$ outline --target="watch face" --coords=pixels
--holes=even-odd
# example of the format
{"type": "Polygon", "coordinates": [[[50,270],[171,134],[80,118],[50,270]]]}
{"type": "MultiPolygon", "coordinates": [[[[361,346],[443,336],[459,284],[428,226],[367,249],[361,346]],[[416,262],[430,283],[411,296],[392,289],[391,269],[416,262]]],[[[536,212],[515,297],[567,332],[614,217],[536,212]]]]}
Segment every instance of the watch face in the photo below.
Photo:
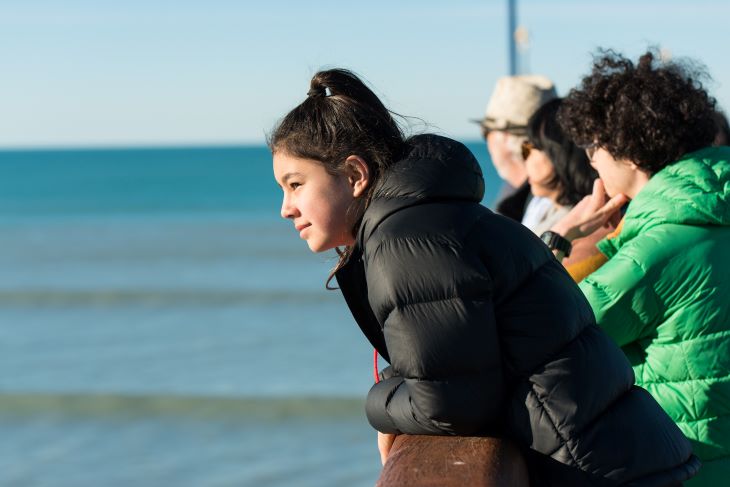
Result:
{"type": "Polygon", "coordinates": [[[554,232],[549,231],[545,231],[540,235],[540,239],[545,242],[547,243],[550,239],[552,235],[554,232]]]}

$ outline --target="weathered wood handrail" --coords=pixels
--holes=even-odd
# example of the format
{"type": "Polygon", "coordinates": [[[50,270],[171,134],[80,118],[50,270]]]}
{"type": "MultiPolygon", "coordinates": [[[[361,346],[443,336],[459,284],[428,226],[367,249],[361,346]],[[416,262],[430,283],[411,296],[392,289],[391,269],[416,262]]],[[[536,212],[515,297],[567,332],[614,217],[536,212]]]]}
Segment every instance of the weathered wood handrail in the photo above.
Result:
{"type": "Polygon", "coordinates": [[[529,483],[526,465],[520,451],[508,440],[490,437],[462,437],[399,435],[393,445],[376,487],[422,487],[426,486],[451,487],[528,487],[529,483]]]}

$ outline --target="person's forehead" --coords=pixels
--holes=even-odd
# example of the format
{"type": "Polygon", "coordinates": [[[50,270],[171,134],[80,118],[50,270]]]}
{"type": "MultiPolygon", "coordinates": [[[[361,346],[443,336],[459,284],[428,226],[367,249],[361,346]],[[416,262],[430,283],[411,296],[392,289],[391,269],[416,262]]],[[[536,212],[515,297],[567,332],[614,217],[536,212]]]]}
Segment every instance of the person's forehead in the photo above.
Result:
{"type": "Polygon", "coordinates": [[[273,163],[275,167],[280,167],[286,172],[291,172],[295,171],[304,172],[310,169],[313,169],[322,165],[321,163],[315,160],[307,159],[294,156],[283,152],[273,154],[273,163]]]}

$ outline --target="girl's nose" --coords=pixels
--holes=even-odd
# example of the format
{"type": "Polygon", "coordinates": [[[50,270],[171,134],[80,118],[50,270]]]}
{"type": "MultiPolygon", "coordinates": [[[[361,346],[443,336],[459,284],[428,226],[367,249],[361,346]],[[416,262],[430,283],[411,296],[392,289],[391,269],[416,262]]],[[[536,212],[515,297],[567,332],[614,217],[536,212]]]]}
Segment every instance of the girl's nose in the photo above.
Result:
{"type": "Polygon", "coordinates": [[[295,207],[292,205],[289,197],[285,195],[282,202],[281,210],[281,214],[282,218],[287,219],[293,219],[296,215],[295,207]]]}

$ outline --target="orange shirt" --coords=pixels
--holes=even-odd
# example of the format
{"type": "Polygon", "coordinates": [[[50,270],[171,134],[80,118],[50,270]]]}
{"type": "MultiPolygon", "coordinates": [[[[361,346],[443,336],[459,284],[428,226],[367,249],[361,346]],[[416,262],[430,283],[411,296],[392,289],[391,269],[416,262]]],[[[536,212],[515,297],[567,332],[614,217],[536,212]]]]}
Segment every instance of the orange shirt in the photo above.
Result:
{"type": "Polygon", "coordinates": [[[613,230],[601,228],[592,234],[580,239],[576,239],[573,243],[573,249],[571,252],[571,257],[563,260],[563,264],[575,282],[579,282],[602,266],[607,262],[608,258],[598,250],[595,244],[600,240],[604,238],[615,238],[620,232],[623,225],[623,218],[617,227],[613,230]],[[578,246],[578,252],[575,251],[578,246]]]}

